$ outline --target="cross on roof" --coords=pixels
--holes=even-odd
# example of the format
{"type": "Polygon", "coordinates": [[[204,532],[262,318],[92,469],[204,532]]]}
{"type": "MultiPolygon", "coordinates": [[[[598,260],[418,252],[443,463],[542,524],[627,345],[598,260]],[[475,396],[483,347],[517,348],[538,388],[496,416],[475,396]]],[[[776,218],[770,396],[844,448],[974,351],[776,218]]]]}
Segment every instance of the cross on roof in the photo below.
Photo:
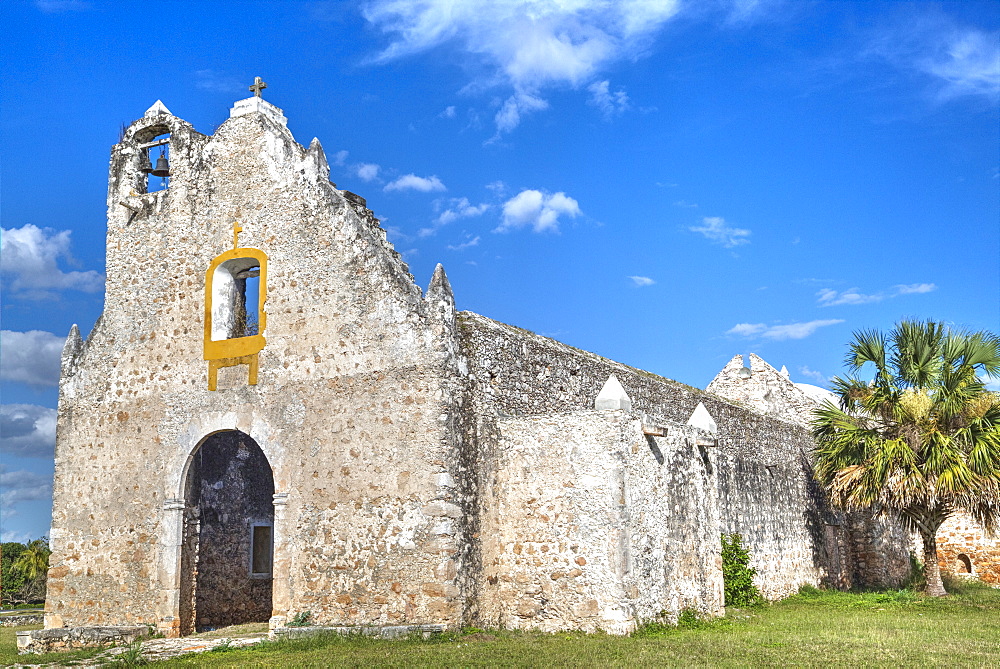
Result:
{"type": "Polygon", "coordinates": [[[263,81],[261,77],[257,76],[254,81],[254,84],[249,87],[249,90],[253,92],[256,97],[261,97],[261,91],[268,85],[263,81]]]}

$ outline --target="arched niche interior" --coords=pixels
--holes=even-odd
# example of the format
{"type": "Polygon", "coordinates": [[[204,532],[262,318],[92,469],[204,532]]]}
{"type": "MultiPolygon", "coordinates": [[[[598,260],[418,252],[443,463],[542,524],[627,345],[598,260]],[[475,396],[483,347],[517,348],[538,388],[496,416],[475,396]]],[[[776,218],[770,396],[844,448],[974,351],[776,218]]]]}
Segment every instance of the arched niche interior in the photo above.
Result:
{"type": "Polygon", "coordinates": [[[274,485],[272,470],[264,453],[250,436],[237,430],[228,430],[215,433],[205,438],[192,456],[185,478],[185,515],[181,554],[181,584],[180,617],[182,634],[253,622],[266,622],[272,614],[273,506],[274,485]]]}
{"type": "Polygon", "coordinates": [[[971,560],[967,554],[962,553],[957,555],[957,570],[959,574],[974,574],[973,567],[971,560]]]}
{"type": "Polygon", "coordinates": [[[165,124],[156,124],[138,130],[133,134],[137,147],[133,165],[135,176],[134,190],[139,194],[168,189],[169,183],[169,175],[155,175],[148,171],[156,168],[161,157],[169,163],[171,157],[170,151],[171,129],[165,124]]]}

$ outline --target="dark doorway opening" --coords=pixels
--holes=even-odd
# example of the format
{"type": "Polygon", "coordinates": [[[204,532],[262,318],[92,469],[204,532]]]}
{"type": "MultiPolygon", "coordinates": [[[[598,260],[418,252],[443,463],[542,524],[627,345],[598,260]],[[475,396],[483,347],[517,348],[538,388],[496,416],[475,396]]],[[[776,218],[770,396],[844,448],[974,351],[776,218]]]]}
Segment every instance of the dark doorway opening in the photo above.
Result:
{"type": "Polygon", "coordinates": [[[274,483],[270,465],[257,443],[247,434],[235,430],[216,433],[206,438],[192,457],[185,483],[185,522],[181,564],[181,620],[182,634],[253,622],[266,622],[272,614],[273,514],[274,483]]]}

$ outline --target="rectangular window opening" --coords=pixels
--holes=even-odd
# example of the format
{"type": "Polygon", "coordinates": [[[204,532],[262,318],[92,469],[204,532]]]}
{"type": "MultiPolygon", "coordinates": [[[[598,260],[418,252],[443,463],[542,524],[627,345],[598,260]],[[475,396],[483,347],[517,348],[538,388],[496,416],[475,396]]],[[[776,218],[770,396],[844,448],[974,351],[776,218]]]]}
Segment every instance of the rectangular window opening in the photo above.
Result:
{"type": "Polygon", "coordinates": [[[251,541],[251,575],[256,576],[270,576],[272,572],[273,550],[272,527],[268,525],[253,525],[251,541]]]}

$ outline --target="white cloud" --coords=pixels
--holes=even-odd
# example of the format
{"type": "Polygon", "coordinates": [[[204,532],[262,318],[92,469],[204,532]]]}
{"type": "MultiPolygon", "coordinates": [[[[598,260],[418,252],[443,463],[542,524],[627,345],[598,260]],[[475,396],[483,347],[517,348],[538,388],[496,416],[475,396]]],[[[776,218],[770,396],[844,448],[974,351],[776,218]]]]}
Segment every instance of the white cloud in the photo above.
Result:
{"type": "Polygon", "coordinates": [[[643,287],[653,285],[656,283],[653,279],[648,277],[642,276],[629,276],[628,278],[633,282],[635,286],[639,287],[643,287]]]}
{"type": "Polygon", "coordinates": [[[524,227],[530,225],[535,232],[558,231],[560,215],[574,218],[582,213],[576,200],[567,196],[562,191],[549,195],[533,189],[525,189],[504,203],[502,222],[494,231],[503,232],[524,227]]]}
{"type": "Polygon", "coordinates": [[[936,290],[937,286],[932,283],[916,283],[918,284],[896,285],[890,289],[873,293],[861,293],[857,287],[841,291],[825,288],[817,292],[818,304],[822,306],[856,305],[874,303],[902,295],[927,293],[936,290]]]}
{"type": "MultiPolygon", "coordinates": [[[[431,226],[419,230],[417,235],[424,237],[434,234],[439,228],[462,218],[475,217],[481,215],[492,206],[486,202],[478,205],[472,205],[466,197],[452,199],[447,203],[446,207],[437,217],[431,226]]],[[[434,203],[438,207],[445,206],[440,200],[434,203]]]]}
{"type": "Polygon", "coordinates": [[[628,96],[622,89],[612,93],[609,89],[609,81],[604,80],[591,83],[586,89],[592,94],[589,102],[600,110],[605,119],[610,119],[617,115],[621,115],[630,108],[628,96]]]}
{"type": "Polygon", "coordinates": [[[1000,93],[1000,32],[988,33],[973,29],[956,29],[941,40],[931,52],[916,61],[917,69],[938,78],[942,83],[941,96],[947,98],[969,95],[984,95],[995,99],[1000,93]]]}
{"type": "Polygon", "coordinates": [[[1000,392],[1000,378],[992,378],[986,375],[983,375],[978,378],[985,384],[987,390],[994,392],[1000,392]]]}
{"type": "Polygon", "coordinates": [[[919,294],[931,292],[937,289],[936,284],[930,283],[918,283],[920,284],[898,285],[894,287],[897,295],[910,294],[919,294]]]}
{"type": "Polygon", "coordinates": [[[760,337],[773,340],[802,339],[812,334],[819,328],[841,323],[844,319],[828,319],[826,320],[815,320],[810,322],[768,326],[762,323],[745,323],[737,324],[725,334],[748,337],[760,337]]]}
{"type": "Polygon", "coordinates": [[[75,11],[86,11],[92,8],[92,3],[81,0],[35,0],[35,4],[38,9],[46,13],[55,13],[75,11]]]}
{"type": "Polygon", "coordinates": [[[526,112],[544,109],[547,104],[539,96],[543,89],[555,86],[581,87],[594,81],[597,74],[614,62],[642,57],[658,31],[678,12],[678,0],[593,0],[588,2],[551,0],[496,0],[486,3],[475,0],[374,0],[363,11],[367,20],[393,37],[393,42],[375,59],[381,63],[452,43],[486,67],[486,73],[476,82],[479,87],[501,85],[514,90],[496,117],[498,133],[513,130],[526,112]]]}
{"type": "Polygon", "coordinates": [[[808,366],[800,366],[798,370],[800,374],[817,382],[817,383],[824,384],[828,383],[830,379],[826,375],[821,372],[810,369],[808,366]]]}
{"type": "Polygon", "coordinates": [[[366,163],[362,163],[356,166],[356,172],[358,177],[367,182],[377,179],[380,168],[379,164],[366,163]]]}
{"type": "Polygon", "coordinates": [[[411,173],[403,176],[391,182],[384,187],[384,191],[409,190],[414,190],[422,192],[443,191],[447,189],[437,176],[421,177],[415,175],[411,173]]]}
{"type": "Polygon", "coordinates": [[[56,386],[59,382],[61,353],[66,339],[49,332],[35,330],[24,332],[2,330],[0,336],[0,379],[8,381],[20,381],[35,386],[56,386]]]}
{"type": "Polygon", "coordinates": [[[685,208],[696,208],[699,206],[695,203],[690,203],[685,200],[678,200],[673,203],[673,205],[678,207],[685,208]]]}
{"type": "Polygon", "coordinates": [[[467,248],[473,247],[478,245],[480,240],[480,236],[475,236],[475,237],[465,242],[455,245],[448,245],[447,248],[453,251],[461,251],[467,248]]]}
{"type": "Polygon", "coordinates": [[[750,243],[749,237],[752,230],[732,227],[726,224],[725,220],[720,217],[703,217],[704,226],[693,226],[689,228],[690,231],[699,233],[714,243],[720,244],[726,248],[731,248],[740,245],[750,243]]]}
{"type": "Polygon", "coordinates": [[[547,109],[549,105],[546,101],[533,95],[522,92],[511,96],[504,102],[494,118],[497,128],[497,135],[493,138],[495,139],[503,132],[510,132],[520,124],[522,115],[532,112],[547,109]]]}
{"type": "Polygon", "coordinates": [[[0,274],[8,276],[10,280],[4,284],[14,296],[32,299],[45,299],[53,296],[52,291],[70,289],[96,293],[104,288],[104,277],[96,270],[63,272],[57,264],[60,259],[72,262],[70,251],[70,230],[57,231],[28,224],[20,228],[0,230],[0,274]]]}
{"type": "Polygon", "coordinates": [[[57,413],[55,409],[29,404],[2,404],[0,408],[0,453],[25,457],[52,457],[54,451],[57,413]]]}
{"type": "Polygon", "coordinates": [[[902,69],[920,73],[933,83],[937,96],[943,100],[967,96],[983,96],[995,101],[1000,97],[1000,31],[984,31],[977,28],[960,25],[940,11],[931,10],[916,14],[908,15],[905,21],[883,30],[869,46],[865,55],[874,55],[902,69]]]}
{"type": "Polygon", "coordinates": [[[457,115],[455,106],[447,106],[439,115],[440,117],[445,118],[452,119],[456,117],[457,115]]]}
{"type": "Polygon", "coordinates": [[[344,165],[349,154],[348,150],[340,150],[333,154],[333,164],[340,166],[344,165]]]}
{"type": "Polygon", "coordinates": [[[5,465],[0,464],[0,517],[9,518],[17,514],[16,506],[19,502],[51,499],[52,493],[52,482],[50,478],[26,470],[8,471],[5,465]]]}
{"type": "Polygon", "coordinates": [[[239,78],[211,69],[203,69],[195,71],[195,86],[200,89],[214,92],[227,93],[243,92],[244,88],[244,84],[239,78]]]}

